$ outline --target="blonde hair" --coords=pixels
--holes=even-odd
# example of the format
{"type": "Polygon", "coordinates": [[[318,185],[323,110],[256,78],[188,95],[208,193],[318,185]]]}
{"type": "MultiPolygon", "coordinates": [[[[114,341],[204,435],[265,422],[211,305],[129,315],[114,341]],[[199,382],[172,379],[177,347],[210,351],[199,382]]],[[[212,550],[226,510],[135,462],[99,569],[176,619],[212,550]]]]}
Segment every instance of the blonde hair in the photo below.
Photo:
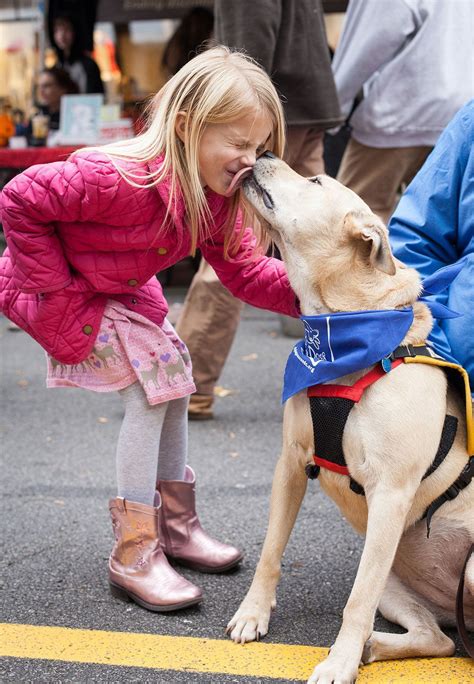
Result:
{"type": "MultiPolygon", "coordinates": [[[[195,251],[201,231],[206,231],[213,220],[200,179],[198,161],[199,144],[206,125],[232,122],[249,113],[262,111],[269,115],[274,127],[266,148],[279,156],[283,154],[285,139],[283,110],[275,88],[266,73],[256,62],[246,55],[223,46],[216,46],[198,55],[182,67],[153,98],[148,109],[146,130],[134,138],[102,146],[97,148],[110,157],[125,180],[135,187],[152,187],[170,175],[171,189],[167,210],[169,217],[178,185],[182,189],[191,236],[191,252],[195,251]],[[138,174],[119,165],[119,159],[147,162],[163,154],[163,162],[158,169],[145,174],[138,174]],[[186,112],[184,144],[176,133],[176,120],[179,112],[186,112]]],[[[229,212],[225,226],[225,255],[237,248],[246,222],[255,223],[253,211],[244,202],[242,193],[239,189],[231,199],[229,212]],[[239,204],[243,206],[245,221],[237,236],[233,229],[239,204]]]]}

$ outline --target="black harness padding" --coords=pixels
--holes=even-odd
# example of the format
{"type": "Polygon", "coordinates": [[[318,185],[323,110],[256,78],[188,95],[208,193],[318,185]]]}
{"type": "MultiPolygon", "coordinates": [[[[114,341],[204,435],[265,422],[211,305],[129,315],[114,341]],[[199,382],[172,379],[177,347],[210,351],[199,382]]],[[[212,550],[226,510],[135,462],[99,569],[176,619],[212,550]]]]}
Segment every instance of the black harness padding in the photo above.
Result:
{"type": "Polygon", "coordinates": [[[344,455],[342,444],[343,434],[349,414],[353,407],[355,402],[350,399],[338,397],[309,397],[314,437],[315,450],[320,458],[346,468],[347,466],[344,455]]]}
{"type": "MultiPolygon", "coordinates": [[[[356,402],[350,399],[338,397],[309,397],[311,414],[313,426],[314,441],[319,457],[348,469],[347,468],[342,445],[343,432],[350,412],[356,402]]],[[[310,463],[306,468],[307,478],[314,479],[319,476],[320,467],[310,463]]],[[[350,481],[350,489],[356,493],[363,495],[364,491],[363,487],[353,479],[347,470],[350,481]]]]}

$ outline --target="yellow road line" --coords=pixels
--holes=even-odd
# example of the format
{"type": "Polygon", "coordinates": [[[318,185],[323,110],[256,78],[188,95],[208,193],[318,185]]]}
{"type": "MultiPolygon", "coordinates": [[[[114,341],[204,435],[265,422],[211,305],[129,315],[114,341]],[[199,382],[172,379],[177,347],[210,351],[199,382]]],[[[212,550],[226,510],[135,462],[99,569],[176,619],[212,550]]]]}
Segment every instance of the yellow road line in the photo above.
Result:
{"type": "MultiPolygon", "coordinates": [[[[218,673],[246,677],[272,678],[305,681],[317,662],[321,661],[327,653],[327,648],[269,643],[253,643],[242,646],[233,643],[229,640],[223,640],[130,633],[0,623],[0,656],[9,657],[122,666],[201,673],[218,673]]],[[[474,669],[470,660],[463,658],[440,658],[436,659],[418,659],[377,663],[362,668],[358,682],[375,682],[379,684],[438,684],[450,682],[454,684],[473,684],[474,669]]]]}

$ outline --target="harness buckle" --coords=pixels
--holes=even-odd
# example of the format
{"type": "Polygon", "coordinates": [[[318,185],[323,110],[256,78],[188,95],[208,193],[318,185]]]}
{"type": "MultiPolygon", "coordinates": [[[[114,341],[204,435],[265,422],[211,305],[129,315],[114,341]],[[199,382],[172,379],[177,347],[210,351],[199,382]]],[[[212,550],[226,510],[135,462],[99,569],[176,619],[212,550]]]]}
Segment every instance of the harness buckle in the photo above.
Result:
{"type": "Polygon", "coordinates": [[[446,490],[442,496],[443,496],[448,500],[452,500],[456,498],[460,491],[460,488],[457,482],[455,482],[446,490]]]}

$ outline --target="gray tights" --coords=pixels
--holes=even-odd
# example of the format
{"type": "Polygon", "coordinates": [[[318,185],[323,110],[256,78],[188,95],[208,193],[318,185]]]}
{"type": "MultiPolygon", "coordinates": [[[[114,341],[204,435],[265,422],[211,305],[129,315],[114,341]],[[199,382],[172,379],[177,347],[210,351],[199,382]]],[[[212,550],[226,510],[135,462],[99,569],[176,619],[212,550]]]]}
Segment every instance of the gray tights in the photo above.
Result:
{"type": "Polygon", "coordinates": [[[137,381],[119,392],[125,403],[125,414],[118,439],[116,460],[118,495],[126,499],[148,505],[153,505],[157,478],[167,480],[183,480],[187,461],[188,439],[187,413],[188,397],[178,399],[152,406],[148,404],[145,393],[137,381]]]}

